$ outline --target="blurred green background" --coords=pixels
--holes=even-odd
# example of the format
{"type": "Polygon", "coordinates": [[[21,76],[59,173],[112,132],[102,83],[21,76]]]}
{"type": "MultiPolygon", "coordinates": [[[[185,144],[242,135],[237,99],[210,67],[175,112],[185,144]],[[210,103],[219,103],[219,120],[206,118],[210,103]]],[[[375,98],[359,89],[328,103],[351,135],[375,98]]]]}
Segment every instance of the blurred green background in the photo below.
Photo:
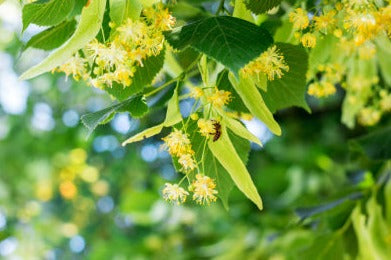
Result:
{"type": "MultiPolygon", "coordinates": [[[[101,126],[89,137],[80,120],[81,115],[104,108],[112,102],[106,94],[60,75],[46,74],[28,82],[17,81],[19,73],[44,56],[44,52],[30,49],[21,57],[22,43],[39,29],[33,26],[21,37],[20,8],[10,2],[5,2],[0,9],[0,258],[11,259],[269,259],[385,259],[391,255],[391,185],[387,182],[391,167],[389,162],[375,161],[349,152],[349,139],[368,133],[368,129],[347,130],[340,122],[341,95],[322,102],[309,100],[313,110],[312,115],[297,109],[284,110],[276,115],[283,129],[283,137],[272,137],[261,123],[255,121],[247,122],[248,127],[265,142],[264,149],[253,147],[248,166],[263,199],[265,209],[261,212],[236,189],[230,197],[230,208],[227,212],[219,202],[206,208],[188,203],[182,206],[171,205],[163,201],[160,193],[164,183],[181,177],[174,171],[169,155],[160,149],[161,136],[123,148],[119,145],[126,137],[158,122],[164,113],[163,109],[156,112],[150,117],[139,120],[130,118],[127,113],[119,114],[108,124],[101,126]]],[[[180,107],[185,111],[189,109],[189,104],[183,102],[180,107]]],[[[385,118],[378,128],[390,122],[385,118]]]]}

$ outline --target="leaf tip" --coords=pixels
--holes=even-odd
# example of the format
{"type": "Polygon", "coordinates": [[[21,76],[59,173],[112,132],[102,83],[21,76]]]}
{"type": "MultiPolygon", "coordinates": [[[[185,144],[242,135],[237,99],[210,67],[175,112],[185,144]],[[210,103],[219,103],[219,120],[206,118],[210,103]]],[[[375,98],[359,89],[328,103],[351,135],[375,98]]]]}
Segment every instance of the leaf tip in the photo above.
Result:
{"type": "Polygon", "coordinates": [[[19,76],[18,80],[21,81],[27,80],[31,78],[31,76],[30,78],[28,71],[29,73],[29,70],[27,71],[23,73],[21,73],[23,74],[19,76]]]}

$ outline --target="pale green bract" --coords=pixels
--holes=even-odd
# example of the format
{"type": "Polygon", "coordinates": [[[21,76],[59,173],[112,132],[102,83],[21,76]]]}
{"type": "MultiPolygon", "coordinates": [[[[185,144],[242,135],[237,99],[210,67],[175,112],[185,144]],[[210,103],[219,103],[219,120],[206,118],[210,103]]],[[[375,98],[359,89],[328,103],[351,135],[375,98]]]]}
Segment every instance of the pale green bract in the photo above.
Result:
{"type": "Polygon", "coordinates": [[[270,112],[257,88],[251,79],[242,77],[238,80],[231,72],[228,76],[231,83],[241,98],[244,103],[251,113],[263,122],[269,128],[271,132],[277,135],[281,135],[281,129],[280,127],[273,117],[273,114],[270,112]]]}
{"type": "Polygon", "coordinates": [[[260,196],[257,190],[245,165],[237,153],[227,133],[226,126],[222,122],[222,132],[221,136],[218,141],[209,140],[208,145],[213,154],[216,158],[227,171],[230,175],[234,182],[237,186],[249,199],[255,203],[260,210],[264,207],[260,196]]]}
{"type": "Polygon", "coordinates": [[[135,0],[110,0],[110,17],[113,22],[117,25],[119,25],[123,23],[127,18],[130,18],[134,20],[138,19],[141,13],[142,6],[139,1],[135,0]]]}
{"type": "Polygon", "coordinates": [[[257,144],[262,147],[262,145],[261,141],[246,128],[243,124],[236,120],[226,115],[227,114],[220,110],[218,111],[227,127],[237,135],[241,137],[257,144]]]}

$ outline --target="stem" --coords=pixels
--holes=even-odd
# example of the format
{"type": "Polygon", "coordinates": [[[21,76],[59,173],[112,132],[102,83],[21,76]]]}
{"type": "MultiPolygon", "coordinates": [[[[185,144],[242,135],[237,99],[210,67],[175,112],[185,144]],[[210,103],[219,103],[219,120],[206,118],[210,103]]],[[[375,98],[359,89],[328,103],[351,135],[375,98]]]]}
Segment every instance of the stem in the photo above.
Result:
{"type": "Polygon", "coordinates": [[[183,178],[179,181],[178,186],[182,184],[180,183],[184,182],[182,181],[187,178],[187,175],[183,176],[185,177],[181,177],[183,178]]]}
{"type": "Polygon", "coordinates": [[[218,8],[216,12],[216,16],[217,15],[222,11],[224,12],[224,6],[225,0],[220,0],[220,2],[218,8]]]}
{"type": "Polygon", "coordinates": [[[164,84],[157,88],[145,94],[144,96],[147,97],[151,96],[165,88],[171,84],[175,82],[179,82],[181,80],[185,80],[185,78],[189,75],[187,75],[189,71],[193,68],[196,63],[197,65],[198,60],[200,59],[201,55],[199,55],[181,74],[174,78],[164,83],[164,84]]]}
{"type": "Polygon", "coordinates": [[[181,74],[175,78],[172,79],[164,83],[164,84],[157,88],[143,95],[146,97],[148,97],[155,94],[156,93],[160,91],[166,87],[177,81],[179,81],[182,77],[183,79],[183,74],[181,74]]]}
{"type": "Polygon", "coordinates": [[[202,173],[205,174],[205,163],[204,165],[205,156],[206,146],[208,139],[209,138],[205,137],[205,141],[204,143],[202,155],[201,159],[202,165],[202,173]]]}

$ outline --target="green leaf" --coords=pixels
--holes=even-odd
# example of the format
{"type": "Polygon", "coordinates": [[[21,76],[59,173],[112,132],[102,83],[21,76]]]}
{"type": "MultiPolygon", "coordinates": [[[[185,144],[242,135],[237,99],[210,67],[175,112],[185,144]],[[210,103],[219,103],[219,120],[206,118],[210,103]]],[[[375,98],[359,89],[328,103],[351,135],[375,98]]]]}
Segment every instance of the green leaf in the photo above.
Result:
{"type": "Polygon", "coordinates": [[[247,8],[253,12],[255,14],[261,14],[268,11],[277,6],[280,5],[280,4],[282,0],[247,0],[245,3],[247,8]]]}
{"type": "Polygon", "coordinates": [[[266,105],[262,97],[254,83],[250,78],[246,78],[240,77],[239,81],[233,74],[229,74],[229,79],[235,89],[241,98],[244,103],[253,115],[259,119],[269,128],[271,132],[277,135],[281,135],[281,129],[280,127],[273,117],[273,116],[269,109],[266,105]]]}
{"type": "Polygon", "coordinates": [[[112,95],[117,99],[121,101],[126,99],[133,95],[142,91],[146,86],[150,85],[153,80],[163,67],[165,55],[164,49],[159,55],[155,56],[148,57],[144,62],[144,67],[138,67],[135,73],[130,86],[123,86],[119,84],[113,84],[113,86],[105,88],[105,91],[112,95]]]}
{"type": "Polygon", "coordinates": [[[25,48],[31,47],[39,49],[47,50],[51,50],[56,48],[62,45],[65,41],[69,39],[74,32],[76,25],[76,20],[67,21],[43,31],[36,35],[31,38],[27,43],[25,48]]]}
{"type": "Polygon", "coordinates": [[[87,4],[89,0],[78,0],[74,2],[76,3],[75,4],[73,9],[69,14],[67,18],[67,19],[71,19],[80,14],[84,6],[87,5],[87,4]]]}
{"type": "Polygon", "coordinates": [[[262,28],[244,20],[232,17],[224,16],[210,17],[182,27],[174,31],[165,33],[167,41],[176,49],[182,49],[190,46],[212,58],[224,65],[236,74],[245,65],[252,60],[257,57],[263,52],[272,44],[273,40],[269,33],[262,28]]]}
{"type": "Polygon", "coordinates": [[[216,158],[227,171],[230,175],[236,185],[249,199],[255,203],[260,210],[263,208],[262,201],[247,169],[244,163],[238,154],[233,144],[232,143],[225,126],[222,122],[222,133],[220,138],[216,141],[211,140],[208,142],[208,146],[211,151],[216,158]]]}
{"type": "Polygon", "coordinates": [[[390,86],[391,86],[391,72],[390,74],[391,68],[391,58],[390,60],[391,54],[391,42],[389,38],[385,35],[382,35],[375,40],[376,46],[377,56],[381,72],[385,82],[390,86]]]}
{"type": "Polygon", "coordinates": [[[387,243],[387,239],[386,239],[389,235],[390,229],[387,224],[382,214],[382,208],[377,204],[375,196],[372,196],[366,204],[366,208],[367,216],[361,212],[361,206],[357,205],[353,211],[351,217],[354,230],[356,234],[358,246],[358,259],[388,259],[391,254],[391,248],[387,243]]]}
{"type": "Polygon", "coordinates": [[[74,8],[75,0],[52,0],[50,1],[41,1],[34,3],[26,4],[23,8],[22,12],[23,26],[23,31],[27,28],[30,23],[36,24],[42,26],[51,26],[56,25],[62,22],[74,8]]]}
{"type": "Polygon", "coordinates": [[[20,78],[22,80],[30,79],[51,70],[64,63],[76,52],[82,48],[96,36],[100,29],[105,9],[106,0],[92,0],[88,6],[83,8],[81,15],[80,21],[75,32],[70,39],[52,53],[44,60],[40,63],[22,74],[20,78]]]}
{"type": "Polygon", "coordinates": [[[121,144],[124,146],[127,144],[143,140],[147,138],[151,137],[160,133],[164,126],[165,127],[169,127],[174,125],[178,123],[182,120],[182,117],[179,108],[179,103],[178,90],[177,87],[174,91],[173,95],[169,102],[168,101],[168,106],[165,121],[162,123],[153,127],[147,129],[129,138],[121,144]]]}
{"type": "Polygon", "coordinates": [[[141,6],[148,7],[149,7],[158,2],[160,2],[160,0],[137,0],[143,5],[141,6]]]}
{"type": "Polygon", "coordinates": [[[251,12],[252,11],[249,11],[245,4],[245,0],[235,0],[234,3],[234,8],[232,16],[235,17],[251,22],[254,22],[254,18],[251,12]]]}
{"type": "Polygon", "coordinates": [[[301,107],[308,111],[311,111],[305,100],[306,88],[306,74],[308,67],[308,55],[303,47],[284,43],[276,43],[277,48],[281,51],[289,67],[289,71],[284,73],[281,79],[277,78],[268,82],[267,92],[261,92],[265,102],[268,107],[273,113],[277,110],[293,106],[301,107]]]}
{"type": "Polygon", "coordinates": [[[359,152],[363,153],[368,157],[373,160],[386,160],[391,159],[391,127],[383,129],[371,133],[362,137],[357,138],[350,141],[350,149],[354,152],[359,152]]]}
{"type": "Polygon", "coordinates": [[[121,25],[127,18],[131,18],[133,20],[137,19],[140,16],[141,12],[142,6],[138,0],[110,0],[110,17],[113,22],[117,25],[121,25]]]}
{"type": "Polygon", "coordinates": [[[148,107],[145,102],[142,96],[140,95],[128,99],[122,102],[111,106],[99,111],[87,114],[82,116],[81,119],[83,123],[89,130],[88,135],[90,135],[96,127],[100,124],[107,123],[109,118],[113,116],[114,113],[128,111],[134,117],[139,117],[146,113],[148,109],[148,107]]]}
{"type": "Polygon", "coordinates": [[[121,112],[129,112],[133,118],[139,118],[145,115],[148,111],[148,106],[146,103],[145,98],[141,95],[137,95],[139,96],[135,96],[131,102],[125,105],[118,108],[118,111],[121,112]]]}
{"type": "Polygon", "coordinates": [[[357,192],[348,195],[337,200],[332,201],[322,205],[306,208],[296,208],[295,213],[299,216],[301,220],[303,220],[307,218],[312,217],[315,215],[329,211],[347,202],[349,202],[360,199],[364,196],[361,192],[357,192]]]}

